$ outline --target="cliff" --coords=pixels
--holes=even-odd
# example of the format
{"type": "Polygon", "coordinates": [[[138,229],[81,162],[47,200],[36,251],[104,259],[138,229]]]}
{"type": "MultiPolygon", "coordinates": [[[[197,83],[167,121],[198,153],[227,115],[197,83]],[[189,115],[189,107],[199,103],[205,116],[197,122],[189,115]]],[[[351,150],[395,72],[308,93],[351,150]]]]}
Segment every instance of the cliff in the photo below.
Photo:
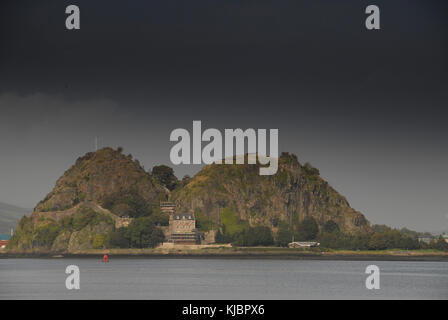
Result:
{"type": "Polygon", "coordinates": [[[275,232],[280,222],[284,222],[294,227],[307,216],[313,217],[321,226],[330,219],[337,223],[341,231],[349,233],[366,232],[370,230],[369,224],[364,215],[350,207],[348,201],[319,176],[319,171],[308,164],[302,166],[295,155],[283,153],[279,160],[279,168],[277,174],[270,176],[259,176],[258,165],[218,165],[214,164],[206,166],[185,185],[175,190],[171,195],[170,200],[175,202],[181,210],[194,211],[199,221],[203,220],[206,224],[215,226],[220,224],[222,219],[229,219],[245,221],[252,226],[268,226],[275,232]]]}

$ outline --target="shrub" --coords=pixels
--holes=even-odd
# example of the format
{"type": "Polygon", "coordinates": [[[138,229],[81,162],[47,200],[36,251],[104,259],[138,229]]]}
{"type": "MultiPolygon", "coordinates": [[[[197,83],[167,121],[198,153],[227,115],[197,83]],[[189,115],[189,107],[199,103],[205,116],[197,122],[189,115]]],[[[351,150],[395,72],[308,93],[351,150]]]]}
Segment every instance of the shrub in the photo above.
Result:
{"type": "Polygon", "coordinates": [[[132,221],[127,229],[126,233],[126,237],[129,241],[131,247],[142,248],[150,247],[154,247],[163,241],[165,237],[161,229],[155,226],[151,219],[147,217],[141,217],[132,221]]]}
{"type": "Polygon", "coordinates": [[[60,228],[56,223],[52,222],[50,223],[45,225],[37,228],[35,231],[34,236],[34,244],[41,246],[50,247],[59,233],[61,229],[60,228]]]}
{"type": "Polygon", "coordinates": [[[252,227],[245,229],[241,232],[235,235],[234,240],[235,243],[240,246],[268,246],[274,244],[274,239],[273,241],[272,233],[269,227],[260,226],[256,227],[252,227]]]}
{"type": "Polygon", "coordinates": [[[279,224],[279,229],[276,236],[276,242],[277,246],[287,247],[286,246],[292,241],[293,233],[292,231],[287,224],[283,222],[279,224]]]}
{"type": "Polygon", "coordinates": [[[309,162],[306,162],[303,167],[304,171],[306,175],[311,177],[320,175],[320,173],[318,169],[313,167],[309,162]]]}
{"type": "Polygon", "coordinates": [[[105,214],[99,213],[90,208],[83,206],[81,206],[75,214],[70,217],[64,217],[61,221],[61,225],[64,227],[72,227],[74,230],[78,231],[82,229],[88,225],[96,225],[102,222],[105,222],[111,225],[114,225],[113,219],[105,214]]]}
{"type": "Polygon", "coordinates": [[[339,232],[339,226],[332,220],[328,220],[323,226],[323,231],[328,233],[339,232]]]}
{"type": "Polygon", "coordinates": [[[430,247],[433,249],[444,251],[448,251],[448,244],[442,236],[440,236],[437,240],[433,239],[430,244],[430,247]]]}
{"type": "Polygon", "coordinates": [[[96,249],[100,249],[104,247],[105,237],[103,234],[97,234],[94,236],[93,243],[93,248],[96,249]]]}
{"type": "Polygon", "coordinates": [[[111,231],[108,236],[108,241],[107,246],[111,248],[129,248],[130,246],[129,240],[126,236],[127,228],[123,227],[117,230],[111,231]]]}
{"type": "Polygon", "coordinates": [[[308,241],[309,240],[315,240],[317,236],[319,230],[318,225],[314,218],[310,217],[306,217],[298,226],[298,240],[308,241]]]}
{"type": "Polygon", "coordinates": [[[94,218],[95,212],[93,209],[82,206],[78,210],[72,217],[71,223],[74,229],[78,231],[82,229],[89,224],[92,219],[94,218]]]}
{"type": "Polygon", "coordinates": [[[248,226],[247,222],[241,220],[232,209],[228,208],[224,208],[224,209],[220,214],[220,221],[223,228],[224,226],[223,233],[223,234],[227,234],[228,236],[233,237],[235,234],[240,233],[245,229],[249,227],[248,226]]]}
{"type": "Polygon", "coordinates": [[[154,166],[152,170],[152,175],[159,183],[163,185],[171,191],[175,189],[179,182],[177,178],[174,174],[174,170],[170,167],[165,165],[161,165],[157,166],[154,166]]]}
{"type": "Polygon", "coordinates": [[[221,227],[222,231],[222,233],[220,229],[219,228],[215,236],[215,242],[218,243],[230,243],[234,240],[232,240],[232,236],[226,231],[226,226],[224,225],[221,227]]]}
{"type": "Polygon", "coordinates": [[[136,190],[132,190],[125,193],[120,193],[114,194],[104,198],[102,202],[102,206],[107,209],[111,211],[119,214],[126,215],[133,217],[137,217],[148,216],[152,214],[152,208],[151,204],[146,201],[136,190]],[[117,208],[120,208],[119,212],[117,212],[117,208]]]}
{"type": "Polygon", "coordinates": [[[160,208],[154,208],[152,214],[148,217],[153,224],[163,226],[168,226],[169,224],[169,216],[161,211],[160,208]]]}
{"type": "Polygon", "coordinates": [[[201,231],[205,231],[206,232],[211,230],[215,228],[216,224],[214,223],[212,219],[207,216],[200,210],[196,210],[195,214],[196,222],[196,228],[201,231]]]}

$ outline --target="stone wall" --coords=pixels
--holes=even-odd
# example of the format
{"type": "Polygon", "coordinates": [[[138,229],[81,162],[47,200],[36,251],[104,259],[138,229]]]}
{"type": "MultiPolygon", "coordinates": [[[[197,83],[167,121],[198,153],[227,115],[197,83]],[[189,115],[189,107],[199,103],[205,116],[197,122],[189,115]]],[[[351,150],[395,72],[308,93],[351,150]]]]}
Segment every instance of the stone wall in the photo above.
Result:
{"type": "Polygon", "coordinates": [[[206,231],[203,235],[203,238],[201,239],[201,243],[206,244],[210,244],[215,243],[215,238],[216,232],[215,230],[211,230],[207,232],[206,231]]]}

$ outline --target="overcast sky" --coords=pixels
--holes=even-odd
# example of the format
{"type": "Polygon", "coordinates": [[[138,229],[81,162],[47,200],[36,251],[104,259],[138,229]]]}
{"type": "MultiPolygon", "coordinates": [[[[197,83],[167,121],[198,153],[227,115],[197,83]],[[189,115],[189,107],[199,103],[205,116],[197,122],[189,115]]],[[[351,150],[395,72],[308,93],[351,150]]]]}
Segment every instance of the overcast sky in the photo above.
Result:
{"type": "MultiPolygon", "coordinates": [[[[123,147],[148,169],[157,164],[169,164],[169,132],[180,127],[191,130],[192,120],[201,120],[204,128],[278,128],[280,150],[296,153],[301,163],[308,161],[320,170],[322,177],[347,198],[352,207],[364,213],[371,222],[416,229],[420,231],[448,229],[447,145],[448,95],[448,3],[444,1],[374,1],[381,8],[381,31],[366,31],[364,9],[372,1],[243,1],[239,0],[155,1],[4,1],[0,6],[0,202],[31,208],[52,189],[57,179],[80,156],[94,149],[94,137],[99,136],[99,146],[123,147]],[[65,7],[70,4],[78,4],[81,11],[81,29],[76,31],[65,30],[65,7]]],[[[176,175],[194,174],[199,170],[198,166],[175,166],[176,175]]]]}

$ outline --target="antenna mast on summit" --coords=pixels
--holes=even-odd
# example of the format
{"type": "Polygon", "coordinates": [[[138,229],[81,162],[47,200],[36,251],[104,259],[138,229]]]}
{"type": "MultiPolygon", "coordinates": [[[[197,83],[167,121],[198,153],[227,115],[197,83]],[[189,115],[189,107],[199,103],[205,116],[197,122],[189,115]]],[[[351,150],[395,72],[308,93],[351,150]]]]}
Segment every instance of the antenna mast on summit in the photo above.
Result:
{"type": "Polygon", "coordinates": [[[95,153],[98,149],[98,139],[99,138],[95,137],[95,153]]]}

